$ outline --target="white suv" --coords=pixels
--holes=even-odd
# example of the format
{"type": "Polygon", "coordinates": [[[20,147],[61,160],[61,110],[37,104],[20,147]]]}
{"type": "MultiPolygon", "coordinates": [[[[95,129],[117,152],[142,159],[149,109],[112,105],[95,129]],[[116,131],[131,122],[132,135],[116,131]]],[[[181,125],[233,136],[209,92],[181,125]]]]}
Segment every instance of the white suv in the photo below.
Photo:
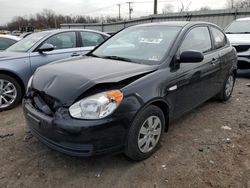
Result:
{"type": "Polygon", "coordinates": [[[238,68],[241,69],[250,69],[250,17],[246,18],[241,18],[234,21],[225,29],[225,32],[228,38],[232,45],[236,48],[238,57],[238,68]]]}

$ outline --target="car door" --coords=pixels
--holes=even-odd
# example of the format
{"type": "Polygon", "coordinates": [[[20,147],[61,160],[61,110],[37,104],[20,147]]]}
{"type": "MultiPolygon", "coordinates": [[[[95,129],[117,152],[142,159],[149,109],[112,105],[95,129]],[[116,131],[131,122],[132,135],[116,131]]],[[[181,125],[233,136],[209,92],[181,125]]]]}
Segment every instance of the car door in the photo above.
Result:
{"type": "Polygon", "coordinates": [[[77,39],[76,32],[72,31],[68,31],[70,32],[64,32],[56,34],[44,40],[38,47],[38,48],[45,43],[53,45],[55,49],[51,51],[47,52],[43,52],[41,53],[36,50],[34,52],[30,53],[30,57],[31,67],[32,71],[34,71],[40,66],[59,60],[75,56],[79,56],[80,54],[80,49],[81,49],[77,41],[77,39]]]}
{"type": "Polygon", "coordinates": [[[105,39],[101,34],[93,32],[86,31],[82,31],[81,33],[80,31],[80,35],[82,46],[81,51],[82,55],[84,55],[95,48],[98,45],[104,41],[105,39]]]}
{"type": "Polygon", "coordinates": [[[214,49],[218,51],[220,59],[221,73],[218,77],[219,87],[217,88],[219,91],[224,83],[226,76],[228,76],[228,74],[232,66],[232,55],[234,54],[229,46],[230,46],[225,35],[222,31],[217,28],[213,26],[211,26],[211,31],[214,42],[214,49]]]}
{"type": "Polygon", "coordinates": [[[182,43],[177,54],[177,58],[182,52],[187,51],[194,50],[202,52],[204,55],[204,61],[197,63],[182,63],[180,62],[178,70],[176,72],[176,85],[169,89],[177,89],[176,94],[176,100],[174,112],[176,118],[190,110],[199,105],[210,98],[216,94],[216,89],[213,88],[216,83],[218,74],[220,73],[219,58],[218,52],[213,50],[213,47],[211,37],[208,26],[197,26],[189,30],[182,43]]]}

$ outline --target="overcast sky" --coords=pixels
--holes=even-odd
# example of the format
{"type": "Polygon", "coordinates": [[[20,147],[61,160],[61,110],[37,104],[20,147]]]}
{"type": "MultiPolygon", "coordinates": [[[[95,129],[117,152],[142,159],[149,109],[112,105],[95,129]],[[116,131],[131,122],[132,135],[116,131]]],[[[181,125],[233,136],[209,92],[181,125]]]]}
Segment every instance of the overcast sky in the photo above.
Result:
{"type": "MultiPolygon", "coordinates": [[[[128,17],[128,5],[126,2],[130,1],[133,2],[133,10],[132,17],[144,16],[145,15],[152,14],[153,10],[153,0],[0,0],[0,25],[6,24],[8,22],[15,16],[24,16],[28,17],[33,14],[40,12],[44,9],[51,9],[58,13],[66,15],[78,15],[76,14],[95,16],[104,16],[108,15],[113,16],[118,16],[118,8],[117,4],[121,3],[121,13],[122,17],[128,17]]],[[[158,0],[158,12],[161,13],[164,5],[168,4],[172,4],[177,11],[180,6],[182,1],[186,7],[190,2],[189,10],[196,10],[201,7],[208,6],[214,9],[219,9],[224,8],[226,4],[226,0],[163,0],[158,0]]]]}

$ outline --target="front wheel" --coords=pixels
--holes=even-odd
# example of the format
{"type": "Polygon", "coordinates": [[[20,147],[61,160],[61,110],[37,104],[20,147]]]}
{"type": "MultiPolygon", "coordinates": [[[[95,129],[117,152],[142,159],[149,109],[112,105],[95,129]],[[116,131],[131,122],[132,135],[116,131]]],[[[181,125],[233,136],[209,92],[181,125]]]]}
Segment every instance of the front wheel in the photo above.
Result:
{"type": "Polygon", "coordinates": [[[131,159],[137,161],[143,160],[151,156],[158,148],[160,140],[165,128],[165,120],[164,115],[161,109],[156,106],[152,105],[150,105],[143,110],[137,115],[132,124],[128,134],[127,144],[125,150],[125,154],[131,159]]]}
{"type": "Polygon", "coordinates": [[[22,97],[22,91],[20,86],[18,82],[13,78],[9,76],[4,74],[0,74],[0,111],[8,110],[14,108],[20,101],[22,97]]]}
{"type": "Polygon", "coordinates": [[[231,97],[233,90],[235,82],[235,75],[232,73],[230,73],[227,77],[225,81],[222,89],[218,95],[217,98],[222,101],[226,101],[231,97]]]}

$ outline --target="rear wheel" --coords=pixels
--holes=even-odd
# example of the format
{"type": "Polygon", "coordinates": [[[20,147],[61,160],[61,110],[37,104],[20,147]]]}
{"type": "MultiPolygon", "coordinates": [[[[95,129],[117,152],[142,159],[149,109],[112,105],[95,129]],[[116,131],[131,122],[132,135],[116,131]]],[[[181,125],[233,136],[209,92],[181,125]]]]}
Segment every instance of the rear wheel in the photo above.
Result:
{"type": "Polygon", "coordinates": [[[143,160],[149,157],[158,149],[160,140],[165,128],[165,120],[164,115],[161,109],[156,106],[152,105],[146,108],[137,115],[133,122],[129,131],[126,149],[125,150],[125,154],[131,159],[137,161],[143,160]]]}
{"type": "Polygon", "coordinates": [[[14,108],[20,101],[22,97],[22,92],[20,84],[13,78],[9,76],[4,74],[0,74],[0,111],[8,110],[14,108]]]}
{"type": "Polygon", "coordinates": [[[231,97],[233,90],[235,82],[235,75],[232,73],[230,73],[227,77],[225,81],[222,89],[218,95],[217,98],[222,101],[226,101],[231,97]]]}

